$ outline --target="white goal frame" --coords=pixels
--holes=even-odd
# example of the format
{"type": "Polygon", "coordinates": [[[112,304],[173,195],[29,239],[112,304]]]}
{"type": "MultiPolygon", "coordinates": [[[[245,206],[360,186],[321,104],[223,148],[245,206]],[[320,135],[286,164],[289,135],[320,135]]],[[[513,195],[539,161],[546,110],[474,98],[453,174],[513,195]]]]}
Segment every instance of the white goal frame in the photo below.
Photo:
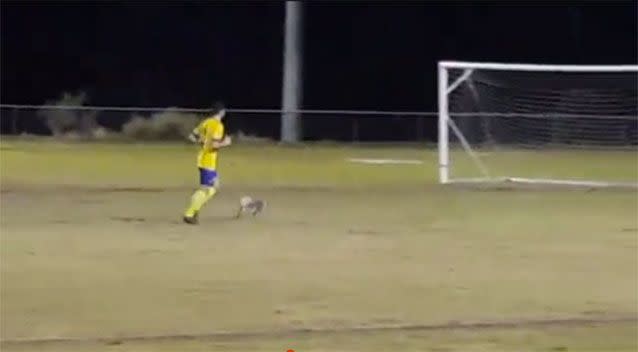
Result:
{"type": "Polygon", "coordinates": [[[555,65],[533,64],[495,63],[486,63],[451,61],[438,61],[438,142],[439,180],[440,184],[461,183],[498,183],[507,182],[536,185],[558,185],[592,187],[621,187],[638,188],[638,182],[634,183],[604,182],[599,181],[522,178],[515,177],[491,176],[487,168],[476,154],[467,140],[450,117],[449,113],[448,98],[451,93],[471,76],[474,70],[496,70],[501,71],[536,72],[610,73],[633,72],[638,73],[638,65],[555,65]],[[463,149],[470,157],[482,174],[482,178],[462,179],[450,179],[449,129],[453,132],[460,142],[463,149]],[[448,69],[459,69],[464,71],[455,81],[450,83],[448,69]]]}

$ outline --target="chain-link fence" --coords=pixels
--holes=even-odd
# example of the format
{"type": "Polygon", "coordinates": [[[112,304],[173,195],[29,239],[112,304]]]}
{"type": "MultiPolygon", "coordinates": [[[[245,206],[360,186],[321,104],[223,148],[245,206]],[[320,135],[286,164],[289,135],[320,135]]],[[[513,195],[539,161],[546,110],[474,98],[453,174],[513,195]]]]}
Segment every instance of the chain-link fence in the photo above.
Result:
{"type": "MultiPolygon", "coordinates": [[[[103,138],[107,136],[138,139],[153,139],[162,140],[179,139],[189,132],[202,119],[207,116],[207,111],[196,109],[156,108],[150,109],[136,108],[79,107],[2,105],[0,109],[0,132],[4,135],[50,135],[62,137],[70,137],[103,138]]],[[[291,112],[300,118],[302,141],[377,142],[435,142],[437,137],[437,114],[432,112],[328,111],[306,111],[291,112]]],[[[280,137],[282,111],[275,110],[263,110],[229,109],[225,122],[228,133],[245,137],[278,141],[280,137]]]]}

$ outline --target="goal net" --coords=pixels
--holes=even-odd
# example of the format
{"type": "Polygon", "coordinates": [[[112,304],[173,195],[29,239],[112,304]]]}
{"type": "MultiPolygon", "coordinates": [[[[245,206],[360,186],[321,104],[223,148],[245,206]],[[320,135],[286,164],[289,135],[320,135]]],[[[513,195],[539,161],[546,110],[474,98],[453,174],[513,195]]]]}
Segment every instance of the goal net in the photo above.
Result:
{"type": "Polygon", "coordinates": [[[638,66],[566,66],[453,62],[439,62],[439,178],[441,183],[509,182],[603,187],[609,186],[638,187],[638,66]]]}

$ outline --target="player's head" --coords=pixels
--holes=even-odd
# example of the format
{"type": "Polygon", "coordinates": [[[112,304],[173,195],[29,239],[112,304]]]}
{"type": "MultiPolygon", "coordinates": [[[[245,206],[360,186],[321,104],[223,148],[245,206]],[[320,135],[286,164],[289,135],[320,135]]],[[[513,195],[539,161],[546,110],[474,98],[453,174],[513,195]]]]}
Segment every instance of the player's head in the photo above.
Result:
{"type": "Polygon", "coordinates": [[[222,120],[224,117],[226,113],[226,109],[222,102],[216,102],[213,107],[212,109],[212,113],[214,117],[220,120],[222,120]]]}

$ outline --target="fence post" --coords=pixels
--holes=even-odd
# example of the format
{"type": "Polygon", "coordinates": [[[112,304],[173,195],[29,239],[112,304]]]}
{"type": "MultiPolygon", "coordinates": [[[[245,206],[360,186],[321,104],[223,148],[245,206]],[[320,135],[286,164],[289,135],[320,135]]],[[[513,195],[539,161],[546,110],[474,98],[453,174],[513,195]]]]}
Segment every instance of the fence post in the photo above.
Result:
{"type": "Polygon", "coordinates": [[[356,116],[357,115],[352,115],[352,141],[354,142],[358,142],[359,136],[359,129],[358,120],[356,116]]]}
{"type": "Polygon", "coordinates": [[[417,115],[416,118],[416,125],[417,141],[420,142],[424,140],[424,116],[417,115]]]}
{"type": "Polygon", "coordinates": [[[13,108],[15,109],[12,109],[12,122],[11,133],[12,135],[16,135],[17,133],[17,118],[18,112],[17,108],[13,108]]]}

